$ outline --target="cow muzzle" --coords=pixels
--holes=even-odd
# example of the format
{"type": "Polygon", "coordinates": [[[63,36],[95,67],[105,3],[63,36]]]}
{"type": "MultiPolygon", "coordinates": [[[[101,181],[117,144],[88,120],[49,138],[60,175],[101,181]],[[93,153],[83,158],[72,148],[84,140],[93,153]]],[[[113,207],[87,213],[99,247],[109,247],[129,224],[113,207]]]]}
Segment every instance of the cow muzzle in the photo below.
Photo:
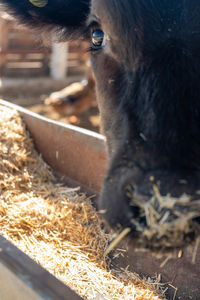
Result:
{"type": "Polygon", "coordinates": [[[124,227],[122,228],[130,227],[131,231],[130,235],[136,240],[138,245],[147,248],[165,249],[182,247],[194,240],[200,235],[200,193],[197,188],[197,179],[195,182],[192,177],[181,178],[179,175],[161,171],[151,172],[146,173],[135,167],[134,169],[120,168],[116,171],[111,170],[105,180],[100,200],[100,209],[103,214],[110,225],[115,228],[124,227]]]}

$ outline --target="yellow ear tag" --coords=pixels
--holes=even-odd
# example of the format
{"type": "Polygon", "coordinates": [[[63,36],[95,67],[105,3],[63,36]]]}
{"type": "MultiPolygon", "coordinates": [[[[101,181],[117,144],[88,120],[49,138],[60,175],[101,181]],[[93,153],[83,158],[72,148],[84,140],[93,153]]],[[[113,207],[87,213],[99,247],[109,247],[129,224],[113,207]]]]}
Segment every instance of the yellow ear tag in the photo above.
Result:
{"type": "Polygon", "coordinates": [[[48,0],[29,0],[29,2],[30,2],[35,6],[41,8],[45,7],[48,3],[48,0]]]}

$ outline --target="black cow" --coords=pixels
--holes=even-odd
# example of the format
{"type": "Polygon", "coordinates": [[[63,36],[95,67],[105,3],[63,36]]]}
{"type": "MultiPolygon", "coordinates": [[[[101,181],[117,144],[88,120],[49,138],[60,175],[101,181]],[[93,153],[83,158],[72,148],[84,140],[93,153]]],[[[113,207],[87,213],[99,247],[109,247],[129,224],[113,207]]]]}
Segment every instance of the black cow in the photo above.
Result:
{"type": "MultiPolygon", "coordinates": [[[[52,30],[57,32],[58,39],[69,39],[80,38],[90,41],[91,62],[93,71],[95,76],[97,97],[102,121],[102,128],[107,140],[109,159],[109,167],[102,192],[99,205],[109,223],[114,226],[120,224],[124,227],[131,227],[133,232],[139,232],[148,227],[148,223],[141,211],[152,195],[152,187],[157,184],[161,195],[170,194],[175,197],[179,197],[185,193],[190,194],[194,200],[200,185],[200,31],[200,0],[60,0],[0,0],[6,7],[10,11],[24,23],[42,30],[52,30]],[[132,195],[134,199],[133,204],[131,200],[132,195]]],[[[199,227],[200,219],[200,204],[197,200],[193,220],[199,227]]],[[[166,211],[161,223],[172,218],[173,210],[166,211]]],[[[190,205],[186,205],[180,218],[188,213],[190,205]]],[[[158,212],[161,204],[159,200],[154,209],[158,212]]],[[[173,241],[168,240],[168,245],[173,245],[173,241]]]]}

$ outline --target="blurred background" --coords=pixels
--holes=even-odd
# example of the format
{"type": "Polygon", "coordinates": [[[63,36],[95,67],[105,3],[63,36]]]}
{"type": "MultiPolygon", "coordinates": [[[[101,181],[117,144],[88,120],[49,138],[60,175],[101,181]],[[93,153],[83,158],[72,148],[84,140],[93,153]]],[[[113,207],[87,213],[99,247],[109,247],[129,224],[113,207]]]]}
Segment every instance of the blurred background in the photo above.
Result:
{"type": "Polygon", "coordinates": [[[55,44],[53,36],[46,41],[30,30],[18,25],[15,20],[5,13],[0,11],[0,98],[22,106],[46,117],[59,121],[75,125],[98,132],[100,120],[94,92],[95,86],[89,63],[87,49],[89,45],[82,41],[55,44]]]}

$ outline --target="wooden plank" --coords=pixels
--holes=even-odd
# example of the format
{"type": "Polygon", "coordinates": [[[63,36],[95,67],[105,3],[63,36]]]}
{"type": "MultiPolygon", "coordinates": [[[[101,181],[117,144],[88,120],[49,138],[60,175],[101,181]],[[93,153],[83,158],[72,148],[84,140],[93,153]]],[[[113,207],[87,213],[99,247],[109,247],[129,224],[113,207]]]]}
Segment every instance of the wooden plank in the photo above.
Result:
{"type": "Polygon", "coordinates": [[[17,248],[4,238],[0,235],[0,299],[3,300],[80,300],[83,299],[61,282],[17,248]]]}
{"type": "Polygon", "coordinates": [[[35,49],[37,50],[31,49],[8,49],[4,50],[0,50],[0,55],[13,54],[32,54],[30,53],[37,54],[50,54],[51,52],[51,50],[47,49],[35,49]]]}
{"type": "Polygon", "coordinates": [[[68,177],[82,185],[96,192],[99,192],[101,188],[106,170],[107,164],[105,145],[105,138],[101,135],[94,132],[71,125],[57,122],[43,117],[16,105],[0,100],[0,104],[6,105],[19,111],[23,117],[26,124],[34,140],[36,146],[38,150],[42,155],[45,161],[57,172],[68,177]]]}
{"type": "Polygon", "coordinates": [[[3,264],[0,261],[0,299],[5,300],[28,300],[26,299],[33,300],[42,300],[42,299],[38,293],[37,293],[28,285],[22,280],[12,271],[3,264]]]}

